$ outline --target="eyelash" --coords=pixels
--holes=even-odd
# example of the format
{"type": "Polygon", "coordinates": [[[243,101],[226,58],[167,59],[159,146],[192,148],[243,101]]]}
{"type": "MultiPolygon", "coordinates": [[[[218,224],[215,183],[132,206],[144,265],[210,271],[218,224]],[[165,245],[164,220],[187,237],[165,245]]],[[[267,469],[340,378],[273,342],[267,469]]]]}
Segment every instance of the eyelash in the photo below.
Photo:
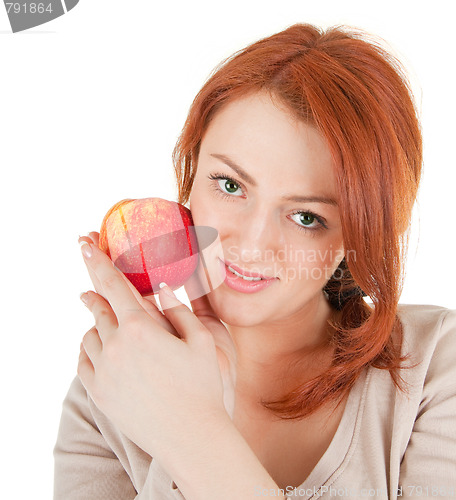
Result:
{"type": "MultiPolygon", "coordinates": [[[[243,188],[242,184],[230,177],[219,173],[215,173],[208,176],[211,180],[217,181],[211,184],[217,195],[221,196],[229,201],[234,201],[238,196],[231,195],[221,190],[217,182],[219,180],[223,180],[231,182],[242,188],[243,188]]],[[[315,233],[315,232],[320,231],[327,228],[326,222],[324,218],[313,212],[308,210],[305,211],[299,210],[292,213],[292,215],[301,214],[305,214],[310,215],[318,221],[319,225],[318,227],[311,228],[300,225],[296,223],[295,224],[299,230],[302,230],[315,233]]]]}

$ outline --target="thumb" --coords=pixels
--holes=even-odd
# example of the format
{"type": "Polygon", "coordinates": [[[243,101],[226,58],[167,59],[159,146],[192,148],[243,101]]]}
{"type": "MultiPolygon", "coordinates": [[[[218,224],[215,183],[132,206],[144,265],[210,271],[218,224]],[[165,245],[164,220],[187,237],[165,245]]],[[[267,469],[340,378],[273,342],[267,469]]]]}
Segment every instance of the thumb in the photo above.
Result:
{"type": "Polygon", "coordinates": [[[211,333],[191,310],[177,298],[171,288],[164,283],[160,283],[160,288],[158,296],[162,310],[165,316],[184,340],[191,343],[195,342],[199,344],[203,338],[204,340],[210,339],[213,345],[213,339],[211,333]]]}
{"type": "Polygon", "coordinates": [[[218,316],[214,312],[206,294],[202,296],[197,298],[190,301],[194,314],[199,318],[213,318],[219,320],[218,316]]]}

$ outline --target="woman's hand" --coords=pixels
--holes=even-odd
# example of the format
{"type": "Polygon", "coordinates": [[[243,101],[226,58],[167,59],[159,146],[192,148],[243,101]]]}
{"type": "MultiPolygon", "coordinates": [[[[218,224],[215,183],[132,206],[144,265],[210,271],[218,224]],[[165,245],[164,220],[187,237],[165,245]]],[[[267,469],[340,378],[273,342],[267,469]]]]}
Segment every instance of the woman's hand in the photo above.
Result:
{"type": "Polygon", "coordinates": [[[84,259],[92,275],[103,290],[105,297],[91,291],[86,294],[87,306],[95,317],[95,326],[87,332],[83,339],[78,367],[78,374],[88,393],[97,405],[123,433],[152,456],[159,456],[174,446],[178,447],[185,433],[191,433],[194,425],[202,425],[210,419],[223,421],[227,414],[233,416],[236,352],[228,332],[212,311],[206,296],[192,301],[193,312],[176,298],[168,286],[160,290],[159,297],[164,313],[146,310],[140,294],[135,294],[125,277],[113,265],[109,257],[94,245],[90,245],[92,255],[84,259]],[[158,315],[166,319],[178,335],[173,335],[160,323],[158,315]]]}
{"type": "MultiPolygon", "coordinates": [[[[221,322],[214,312],[206,296],[203,295],[197,299],[190,300],[191,305],[194,313],[206,327],[210,330],[213,335],[217,350],[217,355],[221,372],[224,389],[224,397],[225,407],[231,419],[233,418],[235,401],[236,368],[237,360],[236,350],[231,337],[225,326],[221,322]]],[[[154,294],[143,297],[123,273],[118,271],[142,307],[168,331],[174,335],[180,337],[179,333],[162,313],[161,314],[156,302],[154,294]]],[[[106,298],[103,287],[91,266],[85,261],[88,272],[95,289],[103,298],[106,298]]],[[[86,236],[79,238],[78,243],[83,244],[84,242],[95,245],[99,249],[99,232],[92,231],[86,236]]]]}
{"type": "MultiPolygon", "coordinates": [[[[160,311],[157,305],[154,294],[142,296],[134,286],[123,273],[119,271],[120,274],[130,289],[141,306],[167,330],[174,335],[178,336],[178,334],[172,325],[160,311]]],[[[97,293],[106,299],[105,293],[96,273],[92,269],[86,261],[85,263],[93,285],[97,293]]],[[[78,241],[80,245],[84,243],[94,244],[99,249],[99,232],[90,232],[87,236],[79,237],[78,241]]]]}

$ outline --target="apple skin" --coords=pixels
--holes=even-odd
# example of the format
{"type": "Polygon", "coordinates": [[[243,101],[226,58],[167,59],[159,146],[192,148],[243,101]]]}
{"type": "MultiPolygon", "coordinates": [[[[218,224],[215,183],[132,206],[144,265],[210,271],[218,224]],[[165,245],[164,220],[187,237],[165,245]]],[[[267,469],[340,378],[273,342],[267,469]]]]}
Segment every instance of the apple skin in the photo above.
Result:
{"type": "Polygon", "coordinates": [[[183,285],[195,271],[198,263],[198,245],[190,210],[178,203],[159,198],[146,198],[144,199],[125,199],[115,204],[106,214],[101,225],[99,240],[99,248],[109,256],[115,265],[132,283],[142,296],[158,292],[160,283],[165,282],[174,290],[183,285]]]}

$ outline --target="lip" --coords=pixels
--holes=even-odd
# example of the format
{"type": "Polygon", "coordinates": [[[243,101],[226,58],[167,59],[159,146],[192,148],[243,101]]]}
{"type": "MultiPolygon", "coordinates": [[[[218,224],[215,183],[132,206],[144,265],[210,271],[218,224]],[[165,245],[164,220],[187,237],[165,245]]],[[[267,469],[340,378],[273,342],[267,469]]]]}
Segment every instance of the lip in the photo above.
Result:
{"type": "MultiPolygon", "coordinates": [[[[228,268],[228,264],[219,259],[220,265],[225,274],[224,284],[231,289],[238,292],[250,294],[258,292],[274,284],[277,280],[277,278],[267,278],[256,281],[247,281],[231,272],[228,268]]],[[[256,277],[261,277],[261,275],[257,275],[256,277]]],[[[239,269],[234,267],[233,267],[233,269],[239,269]]]]}
{"type": "Polygon", "coordinates": [[[248,277],[261,278],[264,280],[270,280],[277,279],[274,277],[267,277],[260,274],[247,271],[246,271],[231,263],[225,260],[224,264],[228,267],[228,266],[244,276],[248,277]]]}

